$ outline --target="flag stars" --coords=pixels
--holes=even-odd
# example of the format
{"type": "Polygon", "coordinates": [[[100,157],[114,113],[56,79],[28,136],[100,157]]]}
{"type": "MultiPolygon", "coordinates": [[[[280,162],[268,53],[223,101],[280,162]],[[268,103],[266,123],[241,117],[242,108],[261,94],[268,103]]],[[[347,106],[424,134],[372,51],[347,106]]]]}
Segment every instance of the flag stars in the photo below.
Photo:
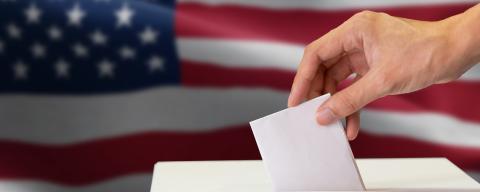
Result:
{"type": "Polygon", "coordinates": [[[10,38],[15,39],[20,39],[22,35],[22,31],[21,30],[18,26],[13,23],[11,23],[6,26],[7,35],[8,34],[10,38]]]}
{"type": "Polygon", "coordinates": [[[123,47],[119,49],[119,53],[120,57],[126,60],[129,59],[133,59],[136,55],[136,54],[135,50],[127,46],[123,46],[123,47]]]}
{"type": "Polygon", "coordinates": [[[34,43],[31,48],[31,50],[33,57],[38,59],[39,58],[44,58],[46,55],[46,51],[47,51],[45,46],[39,43],[34,43]]]}
{"type": "Polygon", "coordinates": [[[42,12],[36,5],[32,3],[24,12],[25,15],[27,19],[27,23],[39,23],[42,12]]]}
{"type": "Polygon", "coordinates": [[[76,44],[72,46],[72,50],[74,54],[76,57],[83,58],[88,57],[88,51],[87,47],[86,47],[80,43],[76,43],[76,44]]]}
{"type": "Polygon", "coordinates": [[[15,80],[26,80],[28,77],[28,70],[29,70],[28,66],[21,61],[17,61],[13,66],[14,76],[15,80]]]}
{"type": "Polygon", "coordinates": [[[98,65],[99,75],[100,78],[113,78],[114,74],[114,68],[115,68],[114,64],[107,59],[103,59],[98,65]]]}
{"type": "Polygon", "coordinates": [[[93,44],[98,45],[106,45],[107,41],[108,41],[108,37],[103,33],[101,32],[103,31],[97,30],[91,34],[90,37],[91,40],[93,44]]]}
{"type": "Polygon", "coordinates": [[[149,44],[154,44],[157,40],[158,32],[157,32],[150,27],[148,25],[139,35],[139,37],[141,41],[144,45],[149,44]]]}
{"type": "Polygon", "coordinates": [[[86,15],[85,11],[83,10],[82,9],[79,4],[75,4],[71,9],[67,11],[68,23],[73,26],[81,26],[81,23],[84,18],[86,15]]]}
{"type": "Polygon", "coordinates": [[[61,59],[56,62],[54,67],[58,78],[64,79],[69,78],[70,74],[69,72],[70,68],[70,64],[65,61],[62,59],[61,59]]]}
{"type": "Polygon", "coordinates": [[[156,71],[162,71],[164,68],[164,61],[161,57],[157,56],[153,56],[148,60],[147,64],[150,72],[152,73],[156,71]]]}
{"type": "Polygon", "coordinates": [[[117,10],[115,13],[115,15],[117,19],[117,26],[120,27],[127,27],[131,26],[132,20],[133,14],[134,16],[134,11],[127,5],[129,4],[124,3],[121,9],[117,10]]]}
{"type": "Polygon", "coordinates": [[[55,26],[51,26],[47,31],[47,33],[51,40],[56,41],[61,40],[63,36],[63,32],[62,31],[59,27],[55,26]]]}

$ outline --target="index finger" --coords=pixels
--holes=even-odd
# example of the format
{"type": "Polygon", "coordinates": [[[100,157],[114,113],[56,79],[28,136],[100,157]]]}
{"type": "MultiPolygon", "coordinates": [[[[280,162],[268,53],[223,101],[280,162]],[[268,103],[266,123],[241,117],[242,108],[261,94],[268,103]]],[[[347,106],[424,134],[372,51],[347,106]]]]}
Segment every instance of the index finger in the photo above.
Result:
{"type": "Polygon", "coordinates": [[[310,89],[313,81],[315,77],[317,71],[320,65],[326,61],[342,54],[345,52],[344,46],[346,30],[345,23],[321,37],[310,44],[305,48],[304,54],[301,61],[296,74],[288,101],[288,107],[296,106],[305,100],[310,89]]]}

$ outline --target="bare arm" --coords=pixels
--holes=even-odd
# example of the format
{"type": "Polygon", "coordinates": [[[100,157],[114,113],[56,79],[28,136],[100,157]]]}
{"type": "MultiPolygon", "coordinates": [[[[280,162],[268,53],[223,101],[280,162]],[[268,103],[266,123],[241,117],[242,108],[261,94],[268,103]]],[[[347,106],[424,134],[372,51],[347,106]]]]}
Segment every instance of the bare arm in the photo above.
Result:
{"type": "Polygon", "coordinates": [[[354,139],[358,133],[360,123],[359,110],[368,103],[385,96],[412,92],[429,86],[433,84],[445,83],[456,79],[480,60],[480,16],[480,4],[463,13],[440,21],[428,22],[395,17],[382,13],[365,11],[355,15],[338,27],[311,43],[307,46],[293,83],[288,103],[289,106],[295,106],[304,101],[328,92],[335,94],[325,103],[319,107],[317,114],[317,121],[321,124],[328,124],[343,117],[347,117],[347,135],[350,140],[354,139]],[[348,87],[336,93],[337,85],[352,74],[356,74],[355,82],[348,87]]]}

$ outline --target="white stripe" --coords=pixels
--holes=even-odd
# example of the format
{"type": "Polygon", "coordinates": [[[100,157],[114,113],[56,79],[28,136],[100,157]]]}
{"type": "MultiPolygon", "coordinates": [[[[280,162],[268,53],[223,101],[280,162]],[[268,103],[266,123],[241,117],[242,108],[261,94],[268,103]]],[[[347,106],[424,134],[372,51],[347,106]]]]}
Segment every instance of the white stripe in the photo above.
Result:
{"type": "Polygon", "coordinates": [[[379,135],[388,135],[399,136],[437,143],[451,145],[473,147],[480,147],[480,124],[457,119],[453,117],[441,114],[432,113],[408,112],[398,112],[369,109],[361,112],[361,126],[363,131],[379,135]]]}
{"type": "Polygon", "coordinates": [[[480,79],[480,64],[477,64],[460,77],[460,80],[463,81],[479,81],[480,79]]]}
{"type": "Polygon", "coordinates": [[[193,61],[198,61],[209,64],[214,64],[229,67],[269,68],[275,68],[294,71],[303,54],[304,45],[298,45],[287,43],[259,41],[237,40],[214,39],[192,38],[178,38],[177,41],[178,51],[181,59],[193,61]]]}
{"type": "Polygon", "coordinates": [[[93,96],[46,96],[6,95],[0,96],[0,139],[4,139],[54,144],[63,144],[72,143],[94,139],[137,133],[145,131],[187,131],[191,132],[212,130],[245,123],[285,107],[288,99],[285,93],[277,94],[265,89],[247,89],[243,88],[231,89],[206,89],[164,87],[130,93],[93,96]]]}
{"type": "Polygon", "coordinates": [[[230,5],[251,6],[272,9],[317,9],[321,10],[356,9],[367,8],[392,7],[418,5],[444,4],[449,3],[471,3],[478,2],[478,0],[421,0],[423,1],[415,0],[392,0],[388,1],[382,0],[362,0],[358,1],[346,0],[324,0],[320,1],[316,0],[294,0],[296,1],[288,0],[178,0],[178,2],[183,3],[199,3],[211,5],[230,5]]]}
{"type": "MultiPolygon", "coordinates": [[[[259,41],[236,40],[224,39],[202,38],[177,38],[177,44],[181,60],[185,60],[202,62],[202,63],[228,67],[270,68],[295,71],[302,57],[303,53],[304,45],[277,42],[259,41]]],[[[470,81],[476,81],[480,80],[480,65],[476,65],[459,79],[461,80],[470,81]]]]}
{"type": "MultiPolygon", "coordinates": [[[[279,91],[260,89],[205,89],[157,88],[155,89],[126,94],[84,97],[24,96],[13,95],[0,97],[0,139],[8,139],[53,144],[63,144],[148,131],[160,131],[193,132],[213,130],[235,125],[244,124],[249,121],[277,111],[285,107],[288,93],[279,91]]],[[[367,109],[362,112],[362,130],[373,134],[402,136],[436,143],[475,147],[480,147],[480,124],[459,120],[445,114],[429,113],[407,113],[367,109]]]]}
{"type": "Polygon", "coordinates": [[[106,181],[100,183],[83,186],[74,186],[76,187],[58,185],[47,182],[30,180],[0,180],[0,191],[7,192],[124,192],[145,191],[149,191],[151,183],[151,174],[141,174],[137,175],[126,176],[106,181]]]}

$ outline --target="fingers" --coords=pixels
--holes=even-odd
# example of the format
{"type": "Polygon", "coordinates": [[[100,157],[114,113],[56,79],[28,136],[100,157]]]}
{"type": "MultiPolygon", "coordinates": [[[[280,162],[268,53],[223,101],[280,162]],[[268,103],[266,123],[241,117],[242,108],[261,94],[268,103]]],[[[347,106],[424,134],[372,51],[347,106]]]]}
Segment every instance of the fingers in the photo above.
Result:
{"type": "MultiPolygon", "coordinates": [[[[354,72],[351,68],[351,60],[348,55],[344,55],[341,59],[325,72],[325,79],[321,82],[325,82],[324,88],[324,92],[328,92],[335,95],[338,83],[344,80],[350,76],[354,72]]],[[[346,120],[347,124],[346,132],[349,140],[354,140],[357,135],[359,130],[360,124],[359,112],[356,112],[351,115],[347,116],[346,120]]],[[[357,76],[353,81],[355,82],[359,78],[358,74],[357,76]]]]}
{"type": "MultiPolygon", "coordinates": [[[[382,93],[376,85],[372,80],[372,73],[367,73],[367,74],[354,83],[348,87],[339,92],[334,95],[321,106],[319,108],[317,112],[317,120],[319,124],[329,124],[339,119],[350,115],[356,112],[362,107],[373,100],[381,96],[382,93]]],[[[356,125],[355,124],[355,118],[352,122],[352,126],[356,125]]]]}
{"type": "Polygon", "coordinates": [[[319,68],[317,72],[317,74],[312,82],[309,93],[307,97],[308,100],[312,99],[319,96],[323,94],[324,86],[324,78],[325,68],[322,64],[319,68]]]}
{"type": "MultiPolygon", "coordinates": [[[[351,43],[351,40],[346,40],[347,35],[349,35],[349,27],[344,24],[326,34],[309,45],[305,49],[303,57],[296,74],[288,101],[288,105],[289,107],[298,105],[306,99],[314,81],[319,67],[323,62],[336,57],[340,56],[345,52],[344,47],[346,42],[351,43]]],[[[330,67],[325,65],[326,68],[330,67]]],[[[350,44],[348,47],[352,47],[350,44]]]]}
{"type": "Polygon", "coordinates": [[[336,92],[337,85],[342,81],[349,77],[353,72],[350,66],[351,66],[350,60],[348,56],[348,55],[343,56],[339,61],[326,71],[325,83],[324,90],[325,88],[325,93],[330,93],[332,94],[336,92]]]}
{"type": "Polygon", "coordinates": [[[328,85],[328,79],[326,79],[326,75],[328,75],[324,72],[327,70],[325,66],[326,65],[332,65],[334,66],[341,62],[343,58],[343,56],[339,56],[324,62],[324,64],[320,65],[315,77],[310,88],[310,90],[307,99],[309,100],[317,97],[326,93],[325,91],[326,89],[325,85],[328,85]]]}
{"type": "Polygon", "coordinates": [[[346,133],[347,137],[350,141],[355,139],[357,137],[360,127],[360,111],[357,111],[347,117],[346,124],[347,124],[346,133]]]}
{"type": "MultiPolygon", "coordinates": [[[[346,121],[347,124],[346,131],[347,129],[346,133],[347,137],[350,141],[354,140],[357,136],[359,132],[360,126],[360,110],[357,111],[351,115],[347,116],[346,121]]],[[[353,83],[357,81],[361,78],[361,74],[357,74],[354,79],[353,82],[353,83]]]]}
{"type": "MultiPolygon", "coordinates": [[[[355,60],[352,60],[350,56],[346,54],[346,56],[342,58],[339,62],[330,68],[326,73],[326,81],[325,90],[331,93],[331,94],[335,94],[338,83],[344,80],[350,76],[354,72],[352,68],[352,62],[359,62],[355,60]]],[[[346,133],[349,140],[355,139],[358,133],[360,126],[360,122],[359,111],[358,111],[346,117],[347,128],[346,126],[346,133]]],[[[360,75],[357,75],[353,81],[354,83],[359,79],[360,75]]]]}

